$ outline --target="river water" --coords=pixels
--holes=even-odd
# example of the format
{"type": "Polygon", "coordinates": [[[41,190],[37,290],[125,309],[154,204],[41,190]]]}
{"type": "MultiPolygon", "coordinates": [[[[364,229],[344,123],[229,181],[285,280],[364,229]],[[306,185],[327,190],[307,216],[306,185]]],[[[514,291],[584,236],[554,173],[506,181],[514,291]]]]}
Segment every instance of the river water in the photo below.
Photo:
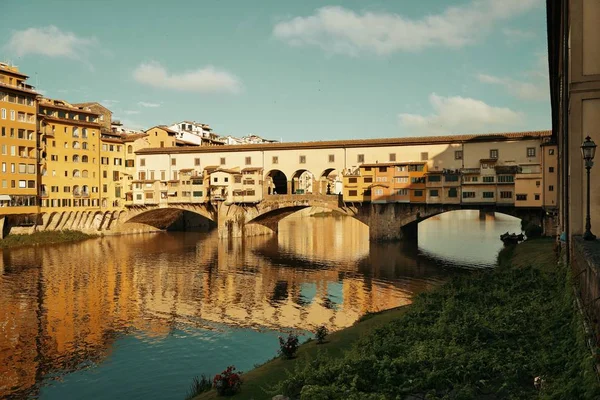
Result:
{"type": "Polygon", "coordinates": [[[368,228],[350,217],[292,216],[281,221],[278,237],[259,237],[222,241],[213,233],[179,232],[99,238],[79,243],[6,250],[0,255],[0,397],[55,399],[129,399],[144,398],[183,399],[194,375],[213,375],[232,363],[244,371],[273,357],[278,349],[277,336],[283,332],[294,331],[304,335],[322,324],[335,331],[348,326],[365,313],[408,304],[413,296],[443,282],[460,268],[492,268],[501,245],[499,234],[520,231],[520,220],[504,216],[480,218],[478,212],[462,211],[444,214],[419,224],[419,243],[368,243],[368,228]]]}

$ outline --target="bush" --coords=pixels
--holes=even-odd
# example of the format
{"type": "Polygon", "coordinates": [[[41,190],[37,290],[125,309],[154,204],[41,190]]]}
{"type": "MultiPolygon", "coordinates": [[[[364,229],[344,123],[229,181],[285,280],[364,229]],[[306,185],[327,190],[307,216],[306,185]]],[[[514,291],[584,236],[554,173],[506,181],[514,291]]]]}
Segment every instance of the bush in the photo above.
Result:
{"type": "Polygon", "coordinates": [[[532,222],[524,220],[522,220],[521,223],[521,230],[524,232],[528,239],[538,238],[542,236],[543,231],[542,227],[532,222]]]}
{"type": "Polygon", "coordinates": [[[186,400],[192,399],[198,395],[211,389],[212,387],[211,378],[203,374],[199,377],[197,376],[193,378],[193,381],[186,397],[186,400]]]}
{"type": "Polygon", "coordinates": [[[318,344],[323,344],[325,341],[325,339],[329,332],[328,331],[327,327],[323,325],[318,327],[315,332],[315,336],[318,344]]]}
{"type": "Polygon", "coordinates": [[[290,359],[294,358],[297,351],[299,347],[299,341],[298,336],[293,334],[289,334],[286,340],[281,336],[278,338],[280,347],[279,353],[285,358],[290,359]]]}
{"type": "MultiPolygon", "coordinates": [[[[410,308],[401,317],[375,329],[358,340],[353,347],[340,358],[324,358],[313,360],[299,360],[293,373],[278,386],[279,392],[292,398],[311,399],[372,399],[417,397],[431,399],[511,398],[584,399],[600,398],[600,390],[593,369],[593,361],[587,349],[579,315],[573,308],[573,291],[566,279],[570,271],[564,266],[558,267],[552,257],[543,266],[538,257],[528,260],[537,267],[526,266],[515,268],[509,252],[504,252],[502,268],[458,276],[434,291],[417,296],[410,308]],[[545,387],[539,391],[534,386],[535,376],[544,376],[545,387]]],[[[550,242],[538,241],[544,244],[524,244],[516,247],[521,253],[519,263],[529,259],[531,253],[552,251],[550,242]]]]}
{"type": "Polygon", "coordinates": [[[217,391],[219,395],[223,396],[227,396],[232,395],[236,393],[240,390],[242,382],[241,376],[241,372],[235,372],[236,368],[234,366],[230,366],[221,373],[215,376],[213,382],[213,386],[217,391]]]}

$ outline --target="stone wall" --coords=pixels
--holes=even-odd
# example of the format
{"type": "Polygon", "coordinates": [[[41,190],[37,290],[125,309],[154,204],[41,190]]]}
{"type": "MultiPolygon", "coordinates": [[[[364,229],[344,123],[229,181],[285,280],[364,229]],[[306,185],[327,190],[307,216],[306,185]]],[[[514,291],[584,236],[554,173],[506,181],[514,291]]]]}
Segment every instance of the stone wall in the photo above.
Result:
{"type": "Polygon", "coordinates": [[[573,241],[571,267],[572,271],[573,281],[580,297],[583,308],[593,327],[597,341],[600,339],[600,240],[588,241],[584,241],[581,236],[574,236],[573,241]]]}

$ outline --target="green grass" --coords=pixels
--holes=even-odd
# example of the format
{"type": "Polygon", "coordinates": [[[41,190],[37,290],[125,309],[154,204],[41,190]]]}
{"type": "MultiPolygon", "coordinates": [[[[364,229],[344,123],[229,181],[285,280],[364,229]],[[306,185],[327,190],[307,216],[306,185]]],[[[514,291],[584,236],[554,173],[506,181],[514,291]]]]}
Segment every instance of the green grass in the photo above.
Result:
{"type": "MultiPolygon", "coordinates": [[[[241,399],[269,399],[276,393],[309,400],[342,399],[346,400],[402,398],[412,395],[424,399],[470,399],[475,398],[498,399],[592,399],[600,397],[600,388],[590,352],[586,346],[581,317],[574,307],[574,298],[568,268],[558,264],[553,240],[538,239],[505,249],[499,254],[499,268],[455,277],[443,286],[418,296],[411,306],[367,316],[353,326],[330,335],[330,342],[324,345],[309,343],[302,346],[296,360],[275,359],[245,374],[241,393],[234,397],[241,399]],[[545,383],[540,391],[533,384],[535,376],[541,376],[545,383]]],[[[211,390],[196,399],[215,399],[217,395],[211,390]]]]}
{"type": "Polygon", "coordinates": [[[63,230],[59,231],[46,231],[36,232],[32,234],[21,234],[9,235],[0,241],[0,248],[12,248],[26,246],[42,245],[60,243],[73,242],[85,240],[96,237],[98,235],[91,235],[83,233],[79,231],[69,230],[63,230]]]}
{"type": "MultiPolygon", "coordinates": [[[[330,358],[339,358],[361,337],[366,335],[374,329],[400,317],[405,311],[407,307],[400,307],[383,312],[368,314],[352,326],[348,328],[329,334],[326,339],[326,343],[318,345],[314,339],[300,346],[297,357],[291,360],[285,360],[281,358],[276,358],[242,375],[243,383],[241,392],[231,397],[237,399],[271,399],[276,393],[268,394],[279,382],[287,378],[288,374],[292,372],[298,363],[302,363],[309,359],[316,358],[320,353],[330,358]]],[[[196,397],[196,400],[221,398],[212,390],[196,397]]]]}

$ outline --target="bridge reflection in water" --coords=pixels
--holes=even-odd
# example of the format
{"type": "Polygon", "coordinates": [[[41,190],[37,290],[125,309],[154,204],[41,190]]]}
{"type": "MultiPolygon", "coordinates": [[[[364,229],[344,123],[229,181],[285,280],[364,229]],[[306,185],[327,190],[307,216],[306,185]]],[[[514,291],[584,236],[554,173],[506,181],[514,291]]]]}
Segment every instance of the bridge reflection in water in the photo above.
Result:
{"type": "MultiPolygon", "coordinates": [[[[202,333],[232,327],[246,327],[254,329],[294,329],[309,330],[323,324],[334,330],[349,326],[363,314],[409,303],[412,296],[443,281],[450,272],[406,244],[369,244],[367,228],[351,218],[308,217],[301,219],[291,218],[282,222],[279,236],[221,240],[215,234],[187,233],[162,233],[154,235],[107,237],[74,244],[3,251],[0,264],[0,396],[20,397],[28,393],[38,393],[39,385],[55,375],[103,363],[111,354],[115,341],[122,337],[155,338],[146,342],[141,351],[159,360],[171,354],[155,350],[156,343],[172,342],[171,346],[185,348],[206,339],[202,333]],[[183,331],[196,333],[187,337],[183,331]]],[[[169,371],[174,375],[180,374],[186,383],[190,374],[198,374],[198,359],[192,365],[181,362],[180,371],[169,371]]],[[[177,384],[179,398],[182,390],[181,383],[149,376],[150,381],[160,385],[177,384]]],[[[236,349],[231,357],[244,353],[246,344],[242,338],[240,343],[228,344],[236,349]]],[[[210,347],[219,350],[219,335],[212,334],[210,347]]],[[[126,371],[131,374],[128,385],[136,385],[135,371],[126,371]]],[[[142,388],[150,393],[159,389],[151,386],[142,388]]],[[[110,399],[119,391],[115,384],[115,392],[106,394],[110,399]]],[[[273,356],[272,348],[262,359],[273,356]]]]}

